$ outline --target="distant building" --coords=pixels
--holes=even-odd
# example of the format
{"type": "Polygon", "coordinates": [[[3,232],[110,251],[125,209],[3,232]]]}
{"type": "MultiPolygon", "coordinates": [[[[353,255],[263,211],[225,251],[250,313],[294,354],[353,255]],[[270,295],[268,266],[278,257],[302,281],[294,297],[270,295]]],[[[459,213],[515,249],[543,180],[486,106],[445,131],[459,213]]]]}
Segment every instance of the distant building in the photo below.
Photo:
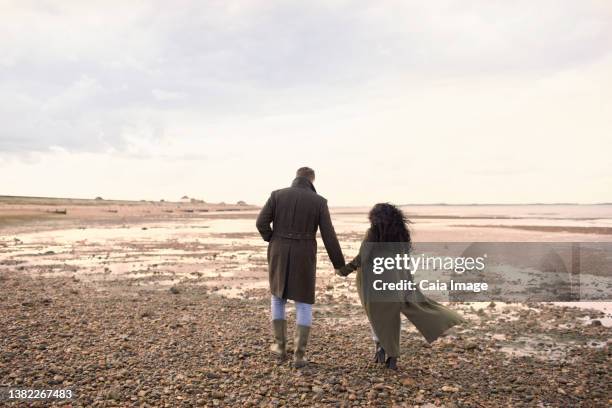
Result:
{"type": "Polygon", "coordinates": [[[247,206],[248,204],[244,201],[241,200],[237,202],[236,205],[241,206],[247,206]]]}

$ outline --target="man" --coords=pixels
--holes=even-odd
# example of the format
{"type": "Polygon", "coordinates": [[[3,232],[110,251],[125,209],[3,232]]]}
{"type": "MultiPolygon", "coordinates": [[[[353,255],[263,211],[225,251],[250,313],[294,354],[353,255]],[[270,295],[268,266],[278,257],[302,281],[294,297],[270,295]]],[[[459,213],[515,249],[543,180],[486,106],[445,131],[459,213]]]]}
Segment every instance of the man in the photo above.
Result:
{"type": "Polygon", "coordinates": [[[271,316],[274,339],[274,343],[271,348],[281,361],[286,357],[286,347],[287,329],[285,309],[287,298],[295,302],[297,323],[295,341],[294,365],[297,369],[306,365],[305,353],[312,321],[312,305],[315,299],[316,262],[317,250],[316,231],[320,229],[322,238],[331,262],[336,270],[346,264],[331,221],[326,199],[317,194],[313,184],[315,177],[314,171],[307,167],[301,167],[297,172],[291,187],[274,191],[259,214],[256,225],[263,239],[269,243],[267,255],[271,296],[271,316]]]}

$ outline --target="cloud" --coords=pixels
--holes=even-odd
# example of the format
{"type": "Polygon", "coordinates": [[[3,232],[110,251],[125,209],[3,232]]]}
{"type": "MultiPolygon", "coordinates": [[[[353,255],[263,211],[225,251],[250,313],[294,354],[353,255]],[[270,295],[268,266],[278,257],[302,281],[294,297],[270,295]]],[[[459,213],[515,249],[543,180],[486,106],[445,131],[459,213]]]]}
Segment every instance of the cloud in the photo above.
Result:
{"type": "Polygon", "coordinates": [[[334,191],[333,203],[356,204],[370,199],[408,201],[609,201],[607,154],[610,149],[612,86],[609,73],[612,68],[612,9],[606,1],[391,1],[321,1],[295,2],[246,0],[242,1],[182,1],[171,6],[158,2],[122,2],[109,7],[107,3],[91,1],[21,1],[0,3],[0,184],[9,193],[138,198],[183,195],[193,186],[202,189],[190,194],[229,200],[264,201],[270,189],[283,185],[299,163],[316,167],[322,191],[334,191]],[[548,194],[548,186],[566,186],[548,194]],[[419,194],[412,200],[408,188],[419,194]],[[364,187],[372,192],[364,197],[364,187]]]}

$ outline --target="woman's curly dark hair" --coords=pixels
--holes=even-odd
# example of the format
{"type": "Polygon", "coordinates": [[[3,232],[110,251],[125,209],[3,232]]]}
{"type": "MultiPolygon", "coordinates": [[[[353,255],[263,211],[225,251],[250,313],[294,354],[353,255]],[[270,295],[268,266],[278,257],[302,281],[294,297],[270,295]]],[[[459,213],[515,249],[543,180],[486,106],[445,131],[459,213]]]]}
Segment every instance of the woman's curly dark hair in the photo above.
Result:
{"type": "Polygon", "coordinates": [[[367,242],[406,242],[411,249],[412,245],[410,232],[407,226],[409,221],[404,214],[401,209],[390,203],[378,203],[373,207],[369,213],[369,220],[371,225],[367,234],[367,242]]]}

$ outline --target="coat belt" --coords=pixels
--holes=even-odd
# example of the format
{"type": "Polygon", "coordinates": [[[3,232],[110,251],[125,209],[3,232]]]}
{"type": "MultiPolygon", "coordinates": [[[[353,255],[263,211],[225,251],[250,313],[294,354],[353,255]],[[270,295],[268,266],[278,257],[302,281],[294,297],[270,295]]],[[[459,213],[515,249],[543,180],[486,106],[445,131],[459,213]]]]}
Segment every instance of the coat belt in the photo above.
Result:
{"type": "Polygon", "coordinates": [[[277,230],[273,231],[273,236],[278,237],[290,239],[301,240],[308,240],[315,239],[316,237],[316,233],[314,232],[296,232],[276,231],[277,230]]]}

